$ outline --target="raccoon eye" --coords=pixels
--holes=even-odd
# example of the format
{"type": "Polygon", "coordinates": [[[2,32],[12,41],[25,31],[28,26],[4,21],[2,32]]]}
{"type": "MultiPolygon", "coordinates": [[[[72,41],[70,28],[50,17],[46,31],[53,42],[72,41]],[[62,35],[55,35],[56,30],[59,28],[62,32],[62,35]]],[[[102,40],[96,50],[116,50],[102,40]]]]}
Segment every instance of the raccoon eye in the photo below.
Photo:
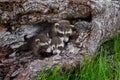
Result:
{"type": "Polygon", "coordinates": [[[66,34],[66,36],[70,36],[70,34],[66,34]]]}
{"type": "Polygon", "coordinates": [[[58,47],[59,50],[62,50],[64,48],[62,47],[58,47]]]}
{"type": "Polygon", "coordinates": [[[59,37],[63,37],[63,34],[59,33],[58,34],[59,37]]]}

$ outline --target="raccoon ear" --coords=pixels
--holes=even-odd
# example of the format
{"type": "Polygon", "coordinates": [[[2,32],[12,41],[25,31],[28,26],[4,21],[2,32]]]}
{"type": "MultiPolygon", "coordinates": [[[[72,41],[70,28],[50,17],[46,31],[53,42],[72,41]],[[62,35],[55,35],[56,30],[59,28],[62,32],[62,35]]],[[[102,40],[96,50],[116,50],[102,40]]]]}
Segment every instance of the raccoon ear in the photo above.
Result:
{"type": "Polygon", "coordinates": [[[40,42],[40,39],[35,39],[35,42],[40,42]]]}
{"type": "Polygon", "coordinates": [[[70,27],[72,30],[76,30],[76,27],[74,25],[70,25],[70,27]]]}
{"type": "Polygon", "coordinates": [[[29,39],[27,35],[24,35],[24,40],[27,41],[29,39]]]}
{"type": "Polygon", "coordinates": [[[46,36],[49,37],[49,33],[47,33],[46,36]]]}
{"type": "Polygon", "coordinates": [[[72,28],[76,27],[74,25],[70,25],[71,29],[72,28]]]}
{"type": "Polygon", "coordinates": [[[55,27],[58,27],[60,24],[59,23],[55,23],[55,27]]]}

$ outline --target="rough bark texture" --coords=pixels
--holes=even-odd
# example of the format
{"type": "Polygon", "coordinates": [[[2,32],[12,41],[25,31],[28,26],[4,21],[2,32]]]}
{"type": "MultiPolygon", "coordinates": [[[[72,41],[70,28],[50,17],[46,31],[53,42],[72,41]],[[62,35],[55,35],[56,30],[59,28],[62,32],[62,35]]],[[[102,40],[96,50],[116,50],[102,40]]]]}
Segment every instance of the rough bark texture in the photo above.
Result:
{"type": "MultiPolygon", "coordinates": [[[[18,76],[13,80],[28,80],[30,76],[33,78],[38,74],[38,72],[42,70],[44,66],[51,67],[53,67],[57,65],[64,66],[72,67],[81,62],[83,58],[85,55],[89,57],[94,55],[94,54],[97,49],[106,38],[110,38],[113,34],[115,30],[118,26],[120,21],[120,1],[118,0],[9,0],[0,0],[0,22],[1,26],[0,39],[0,47],[1,47],[0,51],[1,63],[0,68],[2,68],[6,66],[5,70],[7,69],[11,71],[4,73],[6,75],[1,75],[1,76],[5,76],[4,79],[12,78],[16,76],[18,76]],[[42,45],[43,42],[39,42],[41,35],[38,34],[43,34],[47,36],[45,37],[44,35],[46,42],[49,38],[50,39],[51,43],[46,43],[48,47],[42,45]],[[40,59],[32,59],[33,56],[40,55],[40,59]],[[20,66],[15,70],[11,70],[11,65],[14,65],[13,68],[20,66]],[[58,45],[59,43],[63,45],[60,49],[58,45]],[[9,65],[6,64],[8,63],[5,59],[9,60],[9,65]],[[26,63],[23,68],[22,62],[26,63]],[[40,43],[40,45],[37,45],[36,42],[40,43]],[[56,40],[60,42],[54,43],[56,40]],[[42,60],[41,57],[45,57],[42,60]],[[18,62],[21,65],[17,65],[18,62]],[[33,47],[28,47],[32,45],[33,47]],[[53,49],[53,44],[54,44],[54,48],[53,49]],[[59,40],[60,38],[61,42],[59,40]]],[[[1,74],[3,72],[1,71],[0,71],[1,74]]]]}

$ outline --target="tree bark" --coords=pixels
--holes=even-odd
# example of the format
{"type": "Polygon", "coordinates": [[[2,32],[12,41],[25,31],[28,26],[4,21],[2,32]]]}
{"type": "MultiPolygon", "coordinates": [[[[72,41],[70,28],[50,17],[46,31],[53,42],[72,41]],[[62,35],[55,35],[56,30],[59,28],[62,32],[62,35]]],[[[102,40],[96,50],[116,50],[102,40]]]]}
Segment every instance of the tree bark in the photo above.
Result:
{"type": "MultiPolygon", "coordinates": [[[[116,29],[119,27],[120,19],[120,1],[118,0],[10,0],[12,1],[6,0],[1,0],[0,3],[0,23],[2,28],[4,28],[5,29],[0,32],[0,46],[3,47],[7,45],[11,45],[10,46],[13,50],[18,48],[25,43],[24,35],[25,37],[25,35],[29,36],[38,35],[38,31],[44,32],[42,28],[46,27],[45,24],[49,24],[46,26],[51,28],[51,27],[52,26],[60,21],[65,20],[69,21],[72,26],[74,26],[72,35],[71,35],[69,40],[64,48],[60,54],[57,54],[50,57],[47,57],[42,60],[38,59],[31,62],[29,66],[21,71],[17,78],[14,80],[28,80],[30,75],[34,78],[37,74],[37,72],[42,70],[44,66],[53,67],[57,65],[64,66],[72,67],[81,62],[84,57],[85,56],[89,56],[87,57],[93,56],[98,47],[99,47],[104,40],[111,37],[116,29]],[[12,33],[11,34],[8,30],[11,29],[12,33]],[[79,24],[83,24],[83,28],[81,25],[79,24]],[[52,25],[50,26],[49,25],[50,23],[52,25]],[[79,26],[79,30],[77,30],[78,28],[79,26]]],[[[55,34],[50,34],[53,35],[55,34]]]]}

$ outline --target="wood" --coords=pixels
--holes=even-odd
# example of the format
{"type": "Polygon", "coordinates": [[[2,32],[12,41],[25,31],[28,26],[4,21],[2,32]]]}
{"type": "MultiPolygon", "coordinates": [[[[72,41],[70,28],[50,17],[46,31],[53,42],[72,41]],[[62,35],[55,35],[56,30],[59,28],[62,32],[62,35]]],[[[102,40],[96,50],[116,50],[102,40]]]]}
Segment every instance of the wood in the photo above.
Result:
{"type": "MultiPolygon", "coordinates": [[[[65,65],[74,66],[80,62],[82,62],[82,60],[85,55],[89,58],[94,55],[94,54],[97,49],[102,43],[106,39],[111,37],[116,29],[120,24],[120,1],[118,0],[0,0],[0,24],[6,28],[11,28],[18,27],[16,28],[24,31],[19,36],[16,34],[9,34],[9,35],[16,36],[16,37],[15,37],[13,42],[19,42],[20,38],[21,39],[25,37],[21,35],[26,35],[26,34],[23,29],[23,25],[27,25],[29,26],[31,25],[35,27],[37,23],[38,25],[39,23],[39,28],[41,28],[40,25],[44,25],[45,24],[51,28],[49,29],[52,29],[54,24],[55,24],[62,20],[68,20],[73,27],[72,28],[73,33],[72,34],[69,41],[68,41],[61,54],[46,58],[42,60],[36,60],[32,62],[31,63],[25,70],[26,72],[23,71],[15,80],[29,80],[28,75],[36,76],[37,71],[41,71],[43,67],[43,66],[47,65],[53,67],[56,65],[65,66],[65,65]],[[33,67],[36,72],[35,72],[30,68],[33,67]],[[40,66],[37,69],[36,66],[40,66]],[[47,25],[47,24],[51,24],[52,25],[47,25]],[[26,75],[22,74],[27,73],[26,75]]],[[[12,45],[8,39],[10,38],[11,39],[12,38],[7,35],[5,35],[6,38],[2,39],[4,37],[2,36],[1,36],[3,32],[1,30],[0,34],[0,38],[1,42],[0,41],[0,46],[5,45],[12,45]]],[[[39,33],[35,34],[37,33],[33,34],[36,35],[39,33]]],[[[52,33],[49,35],[52,36],[52,33]]],[[[16,33],[20,33],[19,31],[16,33]]],[[[25,41],[24,39],[23,42],[25,41]]]]}

